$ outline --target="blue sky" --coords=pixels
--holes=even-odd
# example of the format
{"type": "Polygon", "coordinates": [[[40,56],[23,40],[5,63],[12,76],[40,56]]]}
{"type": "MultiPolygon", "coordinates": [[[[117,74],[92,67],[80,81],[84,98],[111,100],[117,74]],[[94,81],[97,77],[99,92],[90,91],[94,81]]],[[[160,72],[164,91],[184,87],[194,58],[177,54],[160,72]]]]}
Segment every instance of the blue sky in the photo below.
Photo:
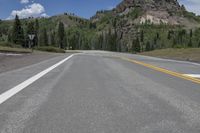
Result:
{"type": "MultiPolygon", "coordinates": [[[[122,1],[123,0],[0,0],[0,19],[12,19],[15,14],[20,14],[21,17],[34,16],[34,17],[43,16],[50,16],[63,13],[64,12],[72,12],[79,16],[86,18],[90,18],[93,14],[94,15],[97,10],[104,9],[109,9],[116,6],[116,5],[122,1]]],[[[184,4],[189,11],[192,11],[200,15],[200,0],[179,0],[181,4],[184,4]]]]}

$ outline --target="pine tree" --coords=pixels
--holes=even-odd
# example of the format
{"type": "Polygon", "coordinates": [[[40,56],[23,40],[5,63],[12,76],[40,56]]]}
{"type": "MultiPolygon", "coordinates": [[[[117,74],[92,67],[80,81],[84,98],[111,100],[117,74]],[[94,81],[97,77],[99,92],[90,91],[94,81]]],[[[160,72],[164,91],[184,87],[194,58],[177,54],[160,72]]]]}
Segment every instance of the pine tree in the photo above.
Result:
{"type": "Polygon", "coordinates": [[[190,38],[194,37],[193,36],[193,30],[191,28],[190,33],[190,38]]]}
{"type": "Polygon", "coordinates": [[[144,42],[144,31],[142,29],[140,36],[140,41],[143,42],[144,42]]]}
{"type": "Polygon", "coordinates": [[[35,28],[34,26],[35,30],[35,45],[38,46],[39,38],[38,39],[39,35],[39,30],[40,26],[39,28],[39,22],[37,18],[35,21],[35,28]]]}
{"type": "Polygon", "coordinates": [[[24,45],[24,41],[25,43],[24,36],[24,31],[21,25],[21,23],[19,19],[18,15],[16,15],[13,27],[12,34],[12,39],[13,43],[22,45],[23,47],[24,45]]]}
{"type": "Polygon", "coordinates": [[[138,37],[137,38],[133,40],[132,45],[132,50],[134,53],[138,53],[142,51],[141,50],[140,41],[138,37]]]}
{"type": "Polygon", "coordinates": [[[111,51],[117,51],[117,31],[115,30],[113,35],[112,33],[112,42],[111,47],[112,47],[111,51]]]}
{"type": "Polygon", "coordinates": [[[151,51],[155,50],[155,46],[153,45],[151,45],[151,51]]]}
{"type": "Polygon", "coordinates": [[[160,40],[160,35],[157,31],[156,36],[157,40],[160,40]]]}
{"type": "Polygon", "coordinates": [[[107,49],[107,50],[112,51],[112,32],[110,27],[108,33],[106,37],[107,37],[107,45],[106,43],[107,47],[106,45],[107,49]]]}
{"type": "Polygon", "coordinates": [[[135,53],[136,53],[136,44],[135,46],[136,42],[134,38],[132,42],[132,52],[135,53]]]}
{"type": "Polygon", "coordinates": [[[8,32],[7,42],[12,42],[12,36],[11,32],[8,32]]]}
{"type": "Polygon", "coordinates": [[[43,28],[42,32],[41,33],[39,41],[40,39],[40,45],[47,46],[48,46],[48,37],[46,28],[43,28]]]}
{"type": "Polygon", "coordinates": [[[178,31],[178,39],[177,40],[179,44],[183,45],[184,43],[184,38],[186,34],[186,30],[185,29],[181,29],[183,30],[178,31]]]}
{"type": "Polygon", "coordinates": [[[191,37],[188,44],[188,48],[189,46],[191,48],[193,45],[191,37]]]}
{"type": "Polygon", "coordinates": [[[171,31],[168,31],[168,34],[167,39],[170,40],[171,40],[171,31]]]}
{"type": "Polygon", "coordinates": [[[65,35],[64,24],[61,22],[59,22],[58,33],[58,39],[59,47],[63,49],[64,47],[64,39],[65,35]]]}
{"type": "Polygon", "coordinates": [[[144,39],[144,31],[142,29],[140,36],[141,47],[141,51],[145,50],[143,49],[144,45],[143,47],[144,43],[143,45],[144,39]]]}
{"type": "Polygon", "coordinates": [[[198,43],[198,48],[200,48],[200,40],[198,43]]]}
{"type": "Polygon", "coordinates": [[[172,48],[173,47],[174,49],[177,44],[177,42],[176,38],[173,38],[172,48]]]}
{"type": "Polygon", "coordinates": [[[51,45],[54,46],[55,46],[56,42],[55,41],[55,32],[52,32],[51,35],[51,45]]]}
{"type": "MultiPolygon", "coordinates": [[[[29,22],[27,26],[26,34],[25,37],[26,37],[26,47],[27,47],[27,44],[30,49],[30,48],[35,46],[35,36],[34,36],[33,45],[32,42],[30,42],[30,38],[28,37],[28,35],[35,35],[35,27],[34,27],[34,23],[33,22],[29,22]],[[31,43],[31,46],[30,43],[31,43]]],[[[32,40],[31,41],[32,41],[32,40]]]]}
{"type": "Polygon", "coordinates": [[[141,50],[140,41],[138,37],[136,39],[136,45],[135,43],[136,48],[135,49],[137,53],[141,52],[141,50]]]}
{"type": "Polygon", "coordinates": [[[158,48],[158,42],[157,44],[158,40],[157,39],[159,38],[155,37],[154,36],[153,44],[154,48],[158,48]]]}
{"type": "Polygon", "coordinates": [[[35,23],[32,22],[28,23],[27,30],[27,34],[34,34],[35,32],[34,24],[35,23]]]}
{"type": "Polygon", "coordinates": [[[146,46],[145,52],[146,51],[151,51],[151,45],[149,41],[147,41],[146,46]]]}

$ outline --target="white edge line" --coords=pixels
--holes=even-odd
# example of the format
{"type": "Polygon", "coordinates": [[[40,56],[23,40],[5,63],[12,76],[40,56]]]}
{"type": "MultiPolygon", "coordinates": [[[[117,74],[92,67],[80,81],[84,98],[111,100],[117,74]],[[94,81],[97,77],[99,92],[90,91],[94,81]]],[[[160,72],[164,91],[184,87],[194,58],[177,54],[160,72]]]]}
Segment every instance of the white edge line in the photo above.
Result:
{"type": "Polygon", "coordinates": [[[200,74],[184,74],[182,75],[187,76],[195,78],[200,78],[200,74]]]}
{"type": "Polygon", "coordinates": [[[65,62],[71,58],[75,55],[77,54],[73,54],[68,57],[59,62],[52,66],[46,69],[32,77],[23,82],[16,86],[1,94],[0,97],[0,104],[4,103],[6,101],[11,98],[11,97],[15,95],[30,85],[45,75],[51,71],[65,62]]]}

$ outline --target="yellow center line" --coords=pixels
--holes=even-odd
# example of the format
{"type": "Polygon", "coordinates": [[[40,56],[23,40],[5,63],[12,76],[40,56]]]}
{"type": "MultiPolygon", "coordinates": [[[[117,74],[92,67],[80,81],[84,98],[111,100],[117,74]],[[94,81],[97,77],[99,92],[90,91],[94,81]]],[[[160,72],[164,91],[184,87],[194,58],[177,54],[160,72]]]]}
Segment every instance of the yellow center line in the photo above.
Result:
{"type": "Polygon", "coordinates": [[[143,66],[157,71],[170,75],[183,79],[191,81],[195,83],[200,84],[200,79],[198,79],[185,75],[182,74],[177,72],[172,71],[162,68],[149,64],[142,62],[132,59],[124,57],[119,57],[120,59],[130,62],[143,66]]]}

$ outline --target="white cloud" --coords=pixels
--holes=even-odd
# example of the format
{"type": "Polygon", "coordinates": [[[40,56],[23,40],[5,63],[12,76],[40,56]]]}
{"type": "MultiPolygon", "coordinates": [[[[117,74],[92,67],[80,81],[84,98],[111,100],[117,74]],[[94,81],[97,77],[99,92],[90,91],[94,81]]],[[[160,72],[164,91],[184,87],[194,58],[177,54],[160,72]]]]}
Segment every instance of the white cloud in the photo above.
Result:
{"type": "Polygon", "coordinates": [[[22,18],[35,17],[47,17],[49,16],[45,13],[45,9],[41,4],[37,3],[32,3],[34,4],[29,5],[24,8],[20,10],[13,10],[10,15],[7,19],[12,19],[17,15],[20,17],[18,18],[22,18]]]}
{"type": "Polygon", "coordinates": [[[25,4],[29,3],[29,0],[20,0],[20,3],[25,4]]]}

